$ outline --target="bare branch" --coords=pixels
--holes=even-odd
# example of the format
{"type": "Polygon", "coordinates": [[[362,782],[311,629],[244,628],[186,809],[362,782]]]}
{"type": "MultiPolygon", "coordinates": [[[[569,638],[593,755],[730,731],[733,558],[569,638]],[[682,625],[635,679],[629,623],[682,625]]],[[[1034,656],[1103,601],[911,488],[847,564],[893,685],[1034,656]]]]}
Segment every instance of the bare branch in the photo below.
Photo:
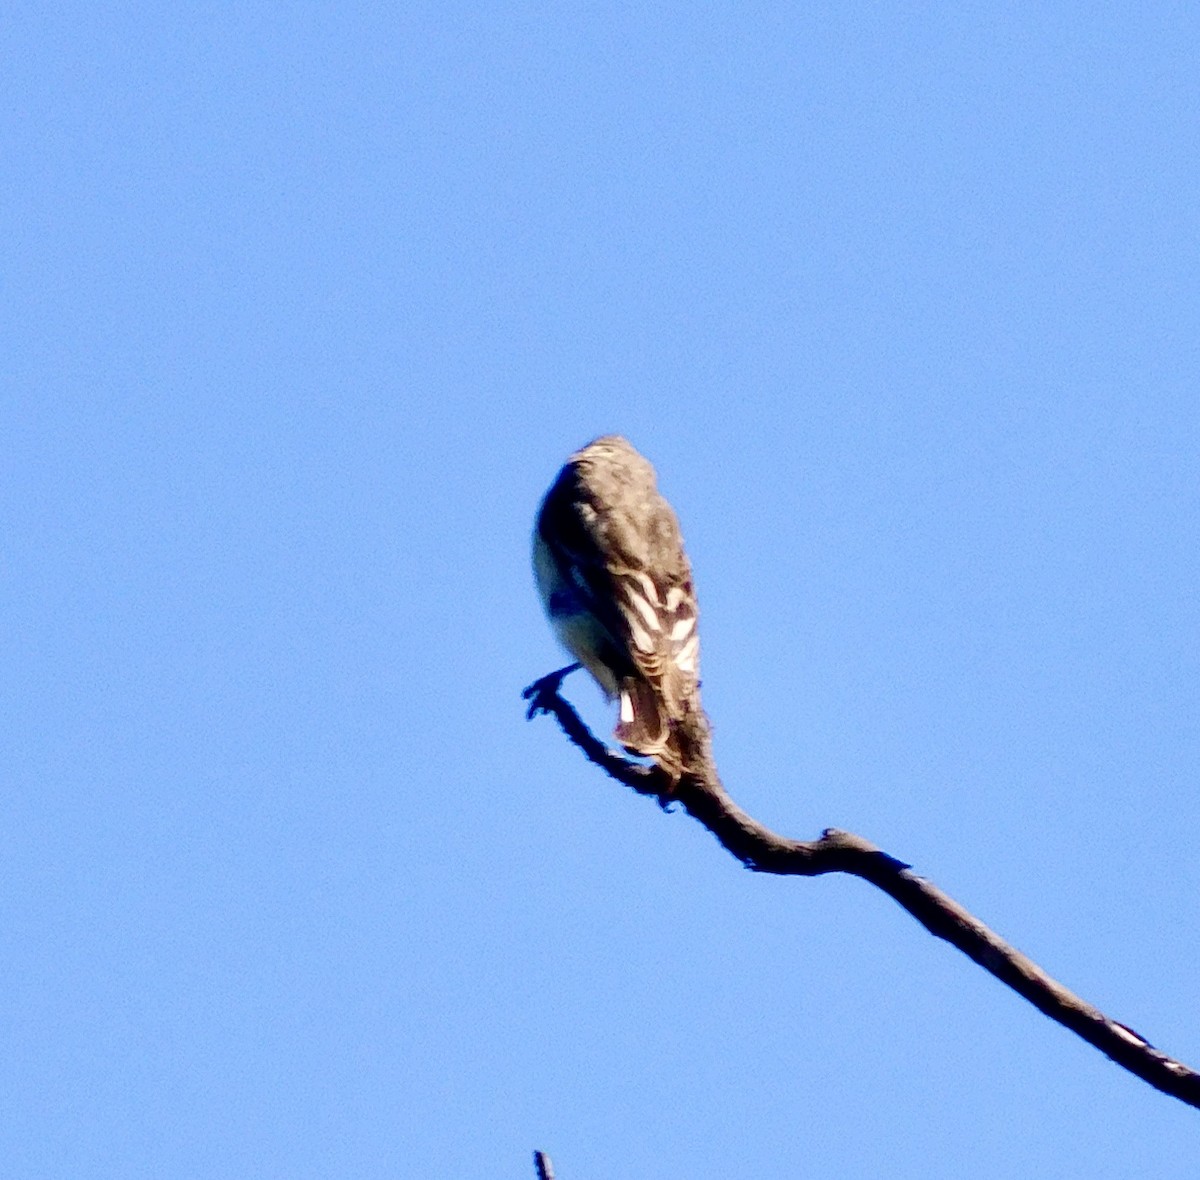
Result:
{"type": "Polygon", "coordinates": [[[560,693],[561,678],[551,675],[525,689],[530,719],[540,713],[552,714],[568,738],[611,777],[643,795],[655,797],[664,808],[676,802],[711,832],[727,851],[753,871],[781,875],[816,876],[837,871],[860,877],[885,892],[935,935],[952,944],[1040,1010],[1152,1086],[1200,1109],[1200,1074],[1162,1053],[1130,1028],[1112,1020],[1063,986],[930,882],[912,873],[911,867],[854,834],[829,828],[816,841],[798,841],[778,835],[738,808],[722,786],[711,751],[711,734],[707,718],[699,709],[686,722],[687,769],[675,789],[659,768],[634,763],[596,738],[560,693]]]}

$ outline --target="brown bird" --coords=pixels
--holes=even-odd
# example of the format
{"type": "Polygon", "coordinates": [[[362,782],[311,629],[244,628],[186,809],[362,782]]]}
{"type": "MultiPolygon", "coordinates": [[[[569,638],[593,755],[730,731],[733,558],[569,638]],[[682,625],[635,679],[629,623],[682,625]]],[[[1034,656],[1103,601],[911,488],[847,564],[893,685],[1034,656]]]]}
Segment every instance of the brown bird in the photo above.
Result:
{"type": "Polygon", "coordinates": [[[698,609],[676,514],[657,488],[654,468],[625,438],[612,435],[596,439],[570,457],[544,498],[534,530],[533,563],[539,594],[559,640],[599,684],[607,698],[620,701],[615,738],[631,752],[651,758],[676,782],[685,766],[677,728],[690,711],[699,708],[699,662],[698,609]]]}

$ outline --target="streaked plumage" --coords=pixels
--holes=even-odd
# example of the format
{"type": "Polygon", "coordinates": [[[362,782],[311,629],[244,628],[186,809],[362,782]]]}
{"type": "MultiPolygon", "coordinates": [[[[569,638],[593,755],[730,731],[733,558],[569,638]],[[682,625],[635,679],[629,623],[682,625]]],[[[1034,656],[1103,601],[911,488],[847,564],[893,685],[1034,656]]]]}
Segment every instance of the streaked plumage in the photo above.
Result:
{"type": "Polygon", "coordinates": [[[620,701],[615,737],[631,752],[650,757],[677,780],[684,764],[675,729],[690,709],[698,707],[699,659],[698,614],[689,565],[674,511],[657,490],[654,468],[624,438],[607,435],[592,442],[570,458],[543,499],[534,533],[534,571],[543,603],[560,641],[594,677],[608,697],[620,701]]]}

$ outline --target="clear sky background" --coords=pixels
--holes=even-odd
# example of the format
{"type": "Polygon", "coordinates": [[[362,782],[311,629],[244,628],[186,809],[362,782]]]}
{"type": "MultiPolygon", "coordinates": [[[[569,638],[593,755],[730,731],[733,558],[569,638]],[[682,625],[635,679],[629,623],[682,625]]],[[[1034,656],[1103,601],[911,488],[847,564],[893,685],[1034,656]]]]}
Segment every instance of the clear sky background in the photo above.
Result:
{"type": "MultiPolygon", "coordinates": [[[[693,1180],[710,1177],[1194,1177],[1200,1164],[1200,1114],[1152,1090],[1034,1011],[859,880],[756,878],[684,815],[665,815],[588,767],[548,720],[525,724],[520,688],[561,661],[531,586],[528,533],[539,498],[567,454],[598,433],[625,432],[654,462],[682,521],[701,600],[705,697],[727,786],[749,811],[791,836],[845,826],[909,861],[1067,984],[1183,1061],[1200,1065],[1200,605],[1200,16],[1185,4],[422,4],[9,4],[1,29],[0,622],[0,1173],[7,1177],[391,1177],[532,1180],[532,1149],[549,1151],[563,1180],[693,1180]]],[[[594,689],[576,679],[569,691],[602,732],[612,719],[594,689]]]]}

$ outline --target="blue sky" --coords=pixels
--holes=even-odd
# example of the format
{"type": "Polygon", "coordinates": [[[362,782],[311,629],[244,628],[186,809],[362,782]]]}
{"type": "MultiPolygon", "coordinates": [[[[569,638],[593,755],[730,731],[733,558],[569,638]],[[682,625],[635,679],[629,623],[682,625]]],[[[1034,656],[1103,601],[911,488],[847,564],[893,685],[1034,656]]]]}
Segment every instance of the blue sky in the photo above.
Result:
{"type": "MultiPolygon", "coordinates": [[[[10,5],[3,27],[0,351],[3,887],[0,891],[0,1159],[19,1177],[532,1177],[532,1149],[549,1151],[562,1179],[765,1177],[1192,1177],[1200,1149],[1198,1113],[1151,1090],[1043,1018],[860,881],[757,879],[683,815],[665,815],[588,768],[548,722],[524,723],[519,689],[561,660],[531,589],[528,534],[539,497],[568,453],[600,432],[624,432],[653,460],[680,515],[700,594],[705,694],[725,782],[742,805],[788,835],[849,827],[911,863],[1082,995],[1192,1065],[1200,1064],[1200,809],[1197,774],[1200,240],[1200,18],[1185,5],[407,5],[10,5]]],[[[570,690],[598,729],[612,721],[594,689],[570,690]]]]}

